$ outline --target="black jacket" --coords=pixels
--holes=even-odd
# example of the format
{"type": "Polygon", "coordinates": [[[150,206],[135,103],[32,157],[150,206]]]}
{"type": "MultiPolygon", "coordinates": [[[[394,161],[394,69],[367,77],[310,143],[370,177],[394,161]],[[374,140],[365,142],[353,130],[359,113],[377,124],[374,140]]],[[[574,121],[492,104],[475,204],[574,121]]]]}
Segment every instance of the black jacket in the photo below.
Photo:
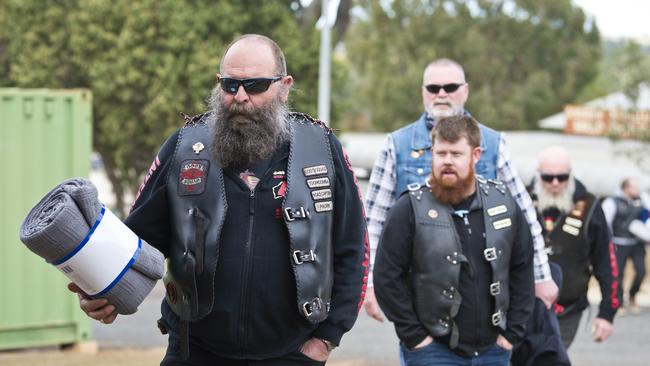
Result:
{"type": "MultiPolygon", "coordinates": [[[[510,292],[511,300],[507,320],[507,328],[505,332],[491,324],[491,316],[494,311],[494,298],[489,291],[489,286],[492,281],[492,270],[483,253],[485,248],[483,210],[479,208],[469,211],[469,225],[471,235],[462,218],[454,216],[454,222],[461,242],[463,253],[469,260],[469,265],[465,264],[461,267],[459,282],[459,291],[462,297],[460,309],[455,319],[459,332],[459,342],[454,351],[463,356],[471,357],[493,345],[501,332],[513,345],[523,337],[524,327],[533,305],[532,239],[525,219],[518,206],[513,225],[517,228],[516,239],[511,252],[510,292]],[[531,301],[514,301],[513,295],[518,300],[523,297],[531,301]]],[[[413,348],[429,334],[417,318],[407,280],[412,254],[412,246],[415,227],[415,219],[408,195],[402,195],[390,211],[381,238],[376,260],[374,278],[377,296],[380,306],[390,320],[394,322],[397,335],[407,348],[413,348]]],[[[475,194],[458,204],[454,209],[468,209],[475,194]]],[[[450,345],[450,336],[436,338],[436,341],[450,345]]]]}
{"type": "MultiPolygon", "coordinates": [[[[215,276],[215,298],[212,312],[205,318],[189,325],[190,342],[224,358],[263,359],[280,356],[296,350],[304,342],[312,336],[328,340],[336,345],[355,322],[362,299],[362,286],[365,290],[368,249],[363,208],[353,174],[339,141],[331,133],[330,142],[336,173],[332,243],[334,252],[334,279],[331,309],[326,320],[317,325],[312,325],[299,314],[296,304],[296,285],[290,261],[288,234],[281,210],[284,194],[289,148],[288,143],[277,149],[271,158],[250,169],[260,180],[253,192],[244,182],[237,171],[226,169],[224,175],[228,211],[221,234],[219,259],[215,276]],[[251,242],[249,252],[244,249],[249,237],[251,242]]],[[[125,222],[133,231],[167,255],[170,235],[170,221],[166,185],[170,162],[178,136],[177,132],[163,145],[140,190],[131,213],[125,222]]],[[[163,323],[173,334],[178,332],[178,319],[164,300],[162,306],[163,323]]]]}
{"type": "MultiPolygon", "coordinates": [[[[619,286],[617,278],[618,271],[615,256],[615,250],[611,240],[611,235],[609,231],[605,216],[599,203],[595,202],[595,206],[587,230],[587,239],[589,247],[589,258],[590,268],[584,268],[595,276],[599,284],[602,296],[598,316],[612,322],[619,304],[617,297],[619,286]]],[[[554,221],[559,217],[560,213],[556,208],[549,208],[537,213],[542,228],[544,237],[548,237],[544,222],[545,218],[554,221]]],[[[568,304],[559,304],[568,312],[581,311],[589,305],[586,291],[575,302],[568,304]]],[[[573,197],[574,202],[583,199],[587,191],[584,185],[576,179],[576,187],[573,197]]],[[[531,198],[536,202],[536,196],[531,192],[531,198]]],[[[557,315],[562,317],[562,312],[557,315]]]]}

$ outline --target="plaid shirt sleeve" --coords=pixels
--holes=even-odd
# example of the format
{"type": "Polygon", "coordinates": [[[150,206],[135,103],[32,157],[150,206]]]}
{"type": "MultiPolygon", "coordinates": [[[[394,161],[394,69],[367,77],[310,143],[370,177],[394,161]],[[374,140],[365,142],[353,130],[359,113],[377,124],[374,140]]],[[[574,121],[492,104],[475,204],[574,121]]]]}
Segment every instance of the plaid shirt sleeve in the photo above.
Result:
{"type": "Polygon", "coordinates": [[[497,164],[497,178],[505,182],[512,195],[515,199],[525,216],[530,228],[534,244],[534,275],[536,283],[547,281],[552,279],[548,262],[548,257],[545,250],[545,243],[542,234],[542,230],[537,218],[537,214],[532,201],[513,164],[507,147],[504,134],[502,132],[499,143],[499,154],[497,164]]]}
{"type": "Polygon", "coordinates": [[[389,135],[374,164],[369,181],[369,185],[365,202],[366,206],[367,224],[370,246],[370,266],[369,271],[368,286],[373,286],[373,277],[372,273],[379,240],[389,210],[396,201],[395,193],[396,181],[395,157],[394,146],[391,136],[389,135]]]}

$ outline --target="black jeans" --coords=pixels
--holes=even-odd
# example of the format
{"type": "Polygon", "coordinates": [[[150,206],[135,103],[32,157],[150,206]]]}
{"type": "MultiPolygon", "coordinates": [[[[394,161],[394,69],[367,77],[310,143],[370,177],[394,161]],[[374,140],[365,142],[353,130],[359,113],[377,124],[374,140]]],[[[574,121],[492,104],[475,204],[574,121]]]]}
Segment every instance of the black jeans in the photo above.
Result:
{"type": "Polygon", "coordinates": [[[254,366],[318,366],[325,365],[325,362],[321,362],[310,359],[298,350],[296,350],[288,354],[275,358],[263,360],[246,360],[226,358],[216,355],[190,342],[189,349],[189,357],[186,361],[182,359],[180,349],[180,344],[175,335],[170,334],[168,340],[168,346],[165,357],[159,366],[254,366]]]}
{"type": "Polygon", "coordinates": [[[625,265],[628,258],[632,259],[635,272],[635,276],[629,291],[629,298],[633,299],[639,290],[646,273],[645,260],[645,256],[646,252],[644,243],[640,243],[633,245],[616,245],[616,256],[619,276],[618,276],[620,292],[619,293],[619,299],[622,306],[623,302],[623,284],[625,265]]]}

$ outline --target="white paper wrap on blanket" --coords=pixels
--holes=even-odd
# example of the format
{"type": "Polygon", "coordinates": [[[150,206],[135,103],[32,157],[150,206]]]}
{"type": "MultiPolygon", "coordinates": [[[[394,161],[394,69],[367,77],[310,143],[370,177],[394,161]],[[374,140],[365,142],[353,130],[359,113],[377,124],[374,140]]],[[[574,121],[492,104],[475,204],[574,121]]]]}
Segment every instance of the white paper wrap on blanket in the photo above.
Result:
{"type": "Polygon", "coordinates": [[[87,293],[92,296],[101,296],[114,287],[136,260],[142,245],[141,240],[108,209],[104,205],[95,223],[86,237],[74,250],[65,257],[52,264],[87,293]]]}
{"type": "Polygon", "coordinates": [[[633,220],[630,224],[628,228],[631,233],[638,238],[647,243],[650,243],[650,219],[646,220],[645,224],[643,221],[636,219],[638,220],[633,220]]]}
{"type": "Polygon", "coordinates": [[[82,178],[73,178],[65,181],[53,188],[31,209],[20,228],[20,238],[27,248],[59,269],[90,296],[107,298],[110,304],[114,305],[119,314],[133,314],[164,273],[164,257],[160,251],[139,238],[114,215],[107,210],[98,199],[97,188],[89,181],[82,178]]]}

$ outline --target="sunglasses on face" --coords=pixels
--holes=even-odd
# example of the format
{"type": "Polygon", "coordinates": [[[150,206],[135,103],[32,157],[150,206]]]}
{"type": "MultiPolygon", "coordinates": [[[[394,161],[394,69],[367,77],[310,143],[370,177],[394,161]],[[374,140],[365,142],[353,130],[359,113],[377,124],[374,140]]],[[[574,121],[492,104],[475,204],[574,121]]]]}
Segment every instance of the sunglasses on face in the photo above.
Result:
{"type": "Polygon", "coordinates": [[[458,90],[461,86],[465,85],[465,83],[450,83],[448,84],[441,85],[435,84],[429,84],[425,86],[426,90],[430,93],[434,94],[438,94],[442,88],[446,93],[452,93],[458,90]]]}
{"type": "Polygon", "coordinates": [[[236,94],[240,86],[243,87],[247,94],[259,94],[264,92],[268,90],[271,84],[282,79],[282,75],[270,78],[253,78],[247,79],[223,78],[219,78],[219,82],[223,91],[230,94],[236,94]]]}
{"type": "Polygon", "coordinates": [[[565,182],[569,179],[570,175],[570,173],[558,174],[557,175],[551,174],[543,174],[543,173],[539,175],[543,182],[552,183],[556,178],[560,183],[565,182]]]}

